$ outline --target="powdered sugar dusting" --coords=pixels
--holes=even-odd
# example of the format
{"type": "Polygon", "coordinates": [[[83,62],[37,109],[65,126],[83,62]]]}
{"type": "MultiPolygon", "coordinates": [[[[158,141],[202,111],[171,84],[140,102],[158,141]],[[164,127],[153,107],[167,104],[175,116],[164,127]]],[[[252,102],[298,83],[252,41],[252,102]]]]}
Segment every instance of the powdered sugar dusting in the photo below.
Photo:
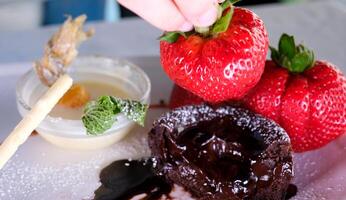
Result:
{"type": "MultiPolygon", "coordinates": [[[[58,199],[74,199],[80,195],[80,191],[87,189],[82,185],[87,181],[97,183],[97,178],[96,174],[91,174],[91,176],[86,176],[85,171],[92,171],[90,170],[98,171],[99,164],[95,162],[86,162],[57,166],[45,166],[38,164],[30,165],[26,162],[20,161],[12,162],[0,173],[1,178],[0,183],[0,196],[4,199],[40,199],[47,194],[54,196],[58,199]],[[69,193],[63,192],[60,191],[69,191],[69,193]],[[1,188],[8,188],[5,190],[1,188]]],[[[91,187],[86,190],[93,191],[94,187],[91,187]]]]}
{"type": "Polygon", "coordinates": [[[32,137],[25,143],[0,172],[0,200],[35,199],[93,199],[93,193],[99,186],[99,173],[101,169],[115,160],[146,157],[150,155],[150,151],[147,144],[147,129],[151,127],[152,120],[163,112],[158,109],[148,113],[147,128],[142,128],[138,127],[132,131],[128,137],[116,144],[108,148],[99,150],[87,151],[76,151],[66,150],[52,146],[46,142],[39,136],[32,137]]]}
{"type": "Polygon", "coordinates": [[[260,115],[251,112],[245,109],[229,107],[229,106],[217,108],[214,113],[213,107],[205,106],[186,106],[179,108],[179,110],[174,110],[163,115],[156,121],[154,123],[155,126],[161,122],[165,121],[165,125],[169,130],[173,130],[176,127],[183,126],[189,124],[193,124],[202,121],[207,121],[213,118],[217,115],[221,117],[228,115],[228,116],[232,116],[233,120],[241,127],[247,127],[253,132],[258,132],[262,137],[267,139],[263,142],[268,145],[274,142],[281,143],[285,144],[290,143],[289,137],[284,129],[279,126],[273,121],[265,118],[260,115]]]}

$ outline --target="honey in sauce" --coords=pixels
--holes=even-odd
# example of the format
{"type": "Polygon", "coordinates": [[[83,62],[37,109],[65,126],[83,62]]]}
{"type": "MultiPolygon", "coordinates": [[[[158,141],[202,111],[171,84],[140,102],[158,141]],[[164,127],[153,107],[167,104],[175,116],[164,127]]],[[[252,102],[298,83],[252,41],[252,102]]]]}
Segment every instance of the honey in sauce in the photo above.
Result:
{"type": "Polygon", "coordinates": [[[90,100],[90,95],[86,88],[83,86],[79,84],[73,84],[71,88],[65,93],[63,97],[59,100],[58,105],[68,108],[79,108],[86,105],[90,100]]]}
{"type": "Polygon", "coordinates": [[[57,104],[49,114],[52,117],[60,117],[66,119],[74,120],[78,120],[82,118],[85,101],[87,98],[88,101],[95,100],[99,97],[105,95],[109,95],[118,97],[123,98],[133,98],[128,91],[114,85],[109,84],[101,82],[91,81],[82,81],[76,83],[71,89],[73,95],[74,90],[78,95],[74,98],[69,97],[61,103],[62,99],[59,104],[57,104]]]}

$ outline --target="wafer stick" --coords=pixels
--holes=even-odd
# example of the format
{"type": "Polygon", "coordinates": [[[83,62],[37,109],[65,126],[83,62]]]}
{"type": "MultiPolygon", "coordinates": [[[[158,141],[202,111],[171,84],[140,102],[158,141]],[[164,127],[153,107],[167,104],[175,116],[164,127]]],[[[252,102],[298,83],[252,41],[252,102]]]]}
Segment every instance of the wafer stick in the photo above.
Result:
{"type": "Polygon", "coordinates": [[[66,93],[71,86],[73,81],[72,78],[65,74],[58,79],[39,100],[19,123],[1,145],[0,148],[0,170],[13,155],[19,147],[19,146],[25,142],[32,132],[44,119],[57,103],[62,96],[66,93]]]}

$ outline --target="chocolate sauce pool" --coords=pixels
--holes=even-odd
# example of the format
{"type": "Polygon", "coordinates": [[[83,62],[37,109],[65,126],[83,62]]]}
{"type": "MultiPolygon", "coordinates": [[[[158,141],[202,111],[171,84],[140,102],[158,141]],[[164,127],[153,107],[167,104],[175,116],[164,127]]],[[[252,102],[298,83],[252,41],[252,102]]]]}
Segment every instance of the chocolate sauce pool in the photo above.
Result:
{"type": "MultiPolygon", "coordinates": [[[[155,175],[152,169],[152,163],[150,159],[148,160],[131,160],[133,161],[125,160],[115,161],[108,166],[103,169],[100,174],[100,180],[102,184],[95,192],[94,200],[128,200],[138,195],[144,196],[140,199],[147,200],[159,200],[161,196],[165,195],[169,199],[169,194],[172,190],[172,186],[168,183],[161,177],[155,175]]],[[[286,199],[288,199],[296,195],[297,191],[297,187],[291,184],[287,190],[286,199]]]]}
{"type": "Polygon", "coordinates": [[[144,161],[139,161],[135,160],[131,161],[127,160],[119,160],[121,161],[116,161],[111,164],[103,169],[100,174],[100,180],[102,184],[95,192],[94,200],[128,200],[137,195],[146,194],[145,200],[155,200],[160,198],[164,194],[168,194],[171,190],[171,186],[167,183],[160,177],[156,176],[152,170],[152,164],[150,160],[144,161]]]}

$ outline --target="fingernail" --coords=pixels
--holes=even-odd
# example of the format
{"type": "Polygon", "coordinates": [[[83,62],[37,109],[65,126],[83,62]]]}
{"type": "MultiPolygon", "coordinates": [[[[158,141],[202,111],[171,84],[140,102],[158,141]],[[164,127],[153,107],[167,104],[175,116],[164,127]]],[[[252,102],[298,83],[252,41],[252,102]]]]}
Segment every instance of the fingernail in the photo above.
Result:
{"type": "Polygon", "coordinates": [[[204,13],[199,17],[198,22],[200,24],[197,24],[198,26],[203,27],[212,25],[216,20],[217,18],[217,11],[216,7],[211,7],[209,10],[204,13]]]}
{"type": "Polygon", "coordinates": [[[189,22],[186,21],[185,23],[180,26],[179,31],[186,32],[191,31],[193,28],[193,24],[189,22]]]}

